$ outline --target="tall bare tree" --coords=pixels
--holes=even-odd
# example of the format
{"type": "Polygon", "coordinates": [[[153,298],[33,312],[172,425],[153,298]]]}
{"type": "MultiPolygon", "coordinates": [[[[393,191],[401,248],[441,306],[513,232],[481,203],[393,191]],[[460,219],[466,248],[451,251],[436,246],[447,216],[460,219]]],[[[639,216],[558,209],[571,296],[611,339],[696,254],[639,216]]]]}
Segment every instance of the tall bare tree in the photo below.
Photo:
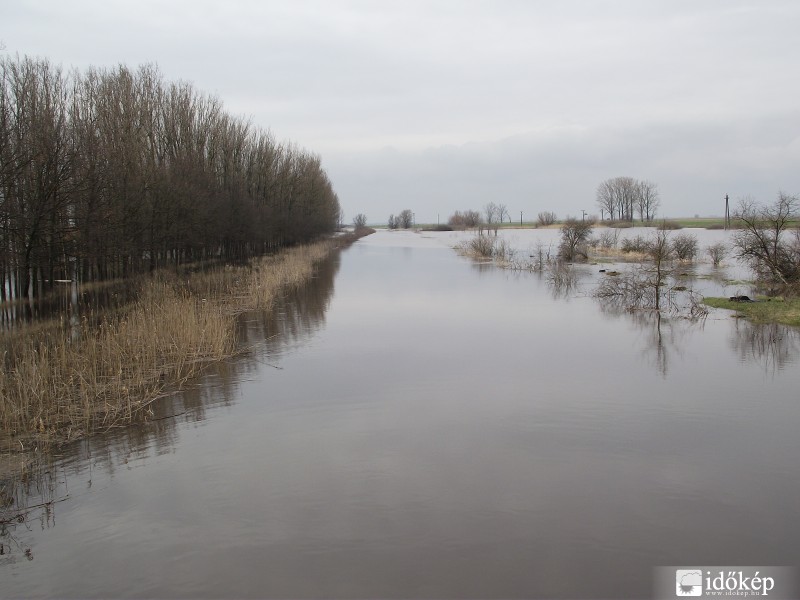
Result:
{"type": "Polygon", "coordinates": [[[787,231],[790,221],[796,216],[800,202],[799,197],[780,192],[776,201],[771,205],[759,206],[751,199],[742,199],[734,216],[743,224],[743,229],[737,232],[733,239],[735,253],[741,259],[748,261],[756,273],[762,278],[785,284],[800,281],[800,238],[796,237],[794,241],[787,239],[787,231]]]}
{"type": "Polygon", "coordinates": [[[43,59],[0,57],[0,290],[19,297],[40,294],[58,278],[105,279],[200,259],[238,259],[307,240],[336,229],[342,215],[339,200],[318,156],[287,144],[277,144],[269,133],[253,127],[250,123],[226,114],[220,101],[199,92],[188,83],[166,83],[155,65],[146,65],[134,71],[124,66],[66,74],[43,59]]]}
{"type": "Polygon", "coordinates": [[[645,180],[636,182],[636,198],[637,210],[641,220],[649,223],[654,219],[660,204],[660,197],[657,185],[653,182],[645,180]]]}
{"type": "Polygon", "coordinates": [[[643,220],[649,221],[653,218],[660,202],[656,184],[647,181],[641,182],[631,177],[624,176],[607,179],[599,184],[596,193],[596,202],[599,209],[611,219],[632,221],[638,211],[643,220]]]}

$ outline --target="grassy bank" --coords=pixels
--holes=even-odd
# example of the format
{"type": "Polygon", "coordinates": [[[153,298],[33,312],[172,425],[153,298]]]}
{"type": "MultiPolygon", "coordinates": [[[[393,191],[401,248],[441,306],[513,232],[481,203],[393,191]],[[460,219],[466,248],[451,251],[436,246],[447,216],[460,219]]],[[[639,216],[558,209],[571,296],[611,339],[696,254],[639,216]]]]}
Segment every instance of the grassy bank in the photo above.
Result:
{"type": "Polygon", "coordinates": [[[719,297],[708,297],[703,300],[708,306],[736,311],[755,323],[779,323],[792,326],[800,326],[800,298],[784,298],[780,297],[770,298],[761,298],[755,302],[741,302],[719,297]]]}
{"type": "Polygon", "coordinates": [[[307,245],[300,246],[238,266],[227,266],[185,277],[161,273],[144,284],[135,302],[100,319],[99,326],[90,325],[87,319],[71,330],[40,325],[4,333],[0,339],[3,365],[0,371],[0,452],[23,451],[30,447],[71,440],[98,431],[148,418],[151,404],[203,370],[209,363],[230,357],[238,351],[235,336],[235,316],[249,310],[269,310],[280,293],[311,278],[316,264],[334,250],[360,237],[352,234],[307,245]]]}

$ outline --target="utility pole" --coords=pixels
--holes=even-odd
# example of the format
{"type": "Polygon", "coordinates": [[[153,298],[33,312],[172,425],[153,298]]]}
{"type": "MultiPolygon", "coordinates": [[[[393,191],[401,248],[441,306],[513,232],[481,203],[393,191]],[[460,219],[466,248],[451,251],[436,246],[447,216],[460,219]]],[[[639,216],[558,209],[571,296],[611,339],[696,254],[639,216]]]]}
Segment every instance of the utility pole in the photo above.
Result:
{"type": "Polygon", "coordinates": [[[730,219],[729,202],[729,198],[728,194],[726,194],[725,199],[725,228],[727,231],[730,227],[730,219]]]}
{"type": "Polygon", "coordinates": [[[520,227],[522,227],[523,223],[523,211],[520,211],[520,227]]]}
{"type": "Polygon", "coordinates": [[[585,217],[587,214],[588,213],[584,210],[582,210],[582,221],[585,221],[585,217]]]}

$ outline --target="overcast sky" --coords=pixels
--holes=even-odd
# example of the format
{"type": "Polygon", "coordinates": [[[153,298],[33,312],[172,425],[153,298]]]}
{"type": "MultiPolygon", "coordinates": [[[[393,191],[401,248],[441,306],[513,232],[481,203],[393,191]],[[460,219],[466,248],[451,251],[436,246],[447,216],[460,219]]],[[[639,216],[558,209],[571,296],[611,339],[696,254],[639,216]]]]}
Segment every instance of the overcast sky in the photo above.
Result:
{"type": "Polygon", "coordinates": [[[66,68],[157,63],[166,79],[190,81],[200,90],[220,97],[229,111],[321,156],[349,220],[360,211],[376,224],[409,207],[421,222],[443,221],[456,209],[480,209],[490,201],[505,203],[516,218],[552,209],[560,216],[596,212],[595,191],[602,179],[623,175],[657,182],[662,198],[661,216],[720,215],[726,195],[772,201],[780,190],[800,195],[800,1],[794,0],[646,0],[336,1],[61,0],[49,1],[3,0],[0,6],[0,38],[6,53],[44,57],[66,68]]]}

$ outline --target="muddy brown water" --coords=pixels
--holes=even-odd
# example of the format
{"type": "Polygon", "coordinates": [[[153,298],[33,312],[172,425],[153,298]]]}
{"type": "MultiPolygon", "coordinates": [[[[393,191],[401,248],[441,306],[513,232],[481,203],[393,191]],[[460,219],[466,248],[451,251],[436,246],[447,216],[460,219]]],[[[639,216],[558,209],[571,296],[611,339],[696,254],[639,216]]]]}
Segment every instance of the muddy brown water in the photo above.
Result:
{"type": "Polygon", "coordinates": [[[325,263],[314,280],[283,304],[277,316],[247,315],[239,334],[254,352],[220,366],[187,391],[160,405],[154,423],[104,434],[63,449],[45,474],[19,485],[16,502],[29,506],[53,501],[0,528],[0,597],[410,598],[606,598],[651,596],[654,566],[667,565],[799,565],[800,437],[800,338],[796,329],[752,325],[718,310],[700,323],[606,309],[588,294],[597,270],[587,265],[579,287],[560,297],[543,277],[474,264],[448,249],[453,235],[378,232],[325,263]]]}

